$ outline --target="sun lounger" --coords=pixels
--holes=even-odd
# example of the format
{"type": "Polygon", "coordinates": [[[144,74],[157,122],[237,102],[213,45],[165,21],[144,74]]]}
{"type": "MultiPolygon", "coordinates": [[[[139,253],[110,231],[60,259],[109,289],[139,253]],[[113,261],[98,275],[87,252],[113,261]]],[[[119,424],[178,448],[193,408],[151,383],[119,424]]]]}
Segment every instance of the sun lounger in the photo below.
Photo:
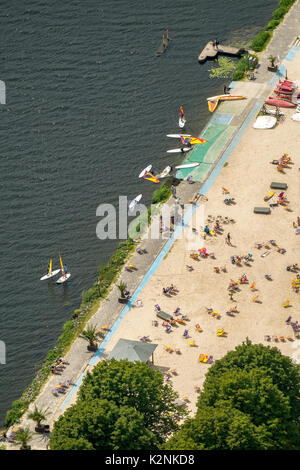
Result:
{"type": "Polygon", "coordinates": [[[288,186],[286,183],[272,182],[270,186],[271,189],[277,189],[286,190],[288,186]]]}
{"type": "Polygon", "coordinates": [[[254,213],[259,214],[270,214],[271,212],[271,211],[270,207],[254,207],[254,213]]]}
{"type": "Polygon", "coordinates": [[[204,356],[204,354],[200,354],[198,360],[201,362],[203,362],[204,356]]]}
{"type": "Polygon", "coordinates": [[[223,336],[224,334],[224,327],[223,329],[217,330],[217,336],[223,336]]]}
{"type": "Polygon", "coordinates": [[[207,362],[209,358],[208,354],[207,356],[206,354],[202,362],[207,363],[207,362]]]}
{"type": "Polygon", "coordinates": [[[210,364],[213,362],[213,356],[209,356],[208,360],[207,358],[207,363],[210,364]]]}

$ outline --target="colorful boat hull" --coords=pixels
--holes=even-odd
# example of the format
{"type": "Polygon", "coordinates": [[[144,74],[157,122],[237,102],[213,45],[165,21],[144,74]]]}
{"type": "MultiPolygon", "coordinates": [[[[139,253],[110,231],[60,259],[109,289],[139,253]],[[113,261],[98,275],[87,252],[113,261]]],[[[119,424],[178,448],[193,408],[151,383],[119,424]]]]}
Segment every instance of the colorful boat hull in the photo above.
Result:
{"type": "Polygon", "coordinates": [[[288,108],[293,108],[297,105],[293,103],[292,102],[277,98],[273,97],[268,98],[270,99],[265,100],[265,104],[267,104],[271,106],[274,106],[288,108]]]}
{"type": "Polygon", "coordinates": [[[220,100],[221,101],[231,101],[243,99],[245,98],[245,96],[239,95],[218,95],[213,97],[207,98],[208,104],[208,108],[210,112],[213,112],[217,106],[220,100]]]}

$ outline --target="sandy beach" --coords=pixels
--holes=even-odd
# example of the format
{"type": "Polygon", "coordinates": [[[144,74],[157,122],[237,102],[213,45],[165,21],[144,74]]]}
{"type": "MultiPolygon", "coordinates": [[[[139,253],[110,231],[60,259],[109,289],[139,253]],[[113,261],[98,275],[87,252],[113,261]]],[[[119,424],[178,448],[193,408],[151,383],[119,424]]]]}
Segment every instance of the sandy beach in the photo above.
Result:
{"type": "MultiPolygon", "coordinates": [[[[295,233],[293,223],[299,215],[299,169],[300,163],[298,151],[300,140],[298,123],[290,120],[293,110],[284,110],[285,120],[279,123],[274,129],[266,130],[249,129],[230,158],[228,166],[224,167],[207,195],[204,211],[206,223],[208,215],[227,217],[235,221],[220,224],[223,233],[203,239],[199,232],[199,248],[206,247],[208,253],[214,252],[215,259],[208,258],[197,261],[190,258],[189,242],[184,238],[177,240],[165,259],[140,295],[143,303],[143,308],[132,308],[109,343],[105,353],[109,353],[120,338],[137,339],[145,335],[158,346],[155,352],[155,365],[164,372],[175,369],[177,375],[171,374],[171,380],[181,399],[188,397],[190,410],[195,412],[197,395],[195,388],[202,385],[209,365],[198,361],[200,353],[213,355],[214,360],[219,359],[248,337],[254,343],[270,344],[279,348],[283,353],[300,361],[300,340],[295,338],[291,326],[284,322],[291,315],[292,321],[299,320],[299,294],[295,293],[289,283],[297,275],[286,270],[287,265],[299,263],[300,239],[295,233]],[[288,183],[286,194],[289,201],[290,212],[279,206],[272,209],[270,215],[253,214],[254,206],[269,206],[262,198],[269,192],[271,181],[288,183]],[[160,319],[158,327],[152,324],[156,317],[154,304],[159,304],[162,310],[172,315],[178,306],[190,320],[174,328],[167,334],[160,319]],[[279,174],[275,166],[269,163],[274,159],[279,159],[286,151],[293,160],[284,174],[279,174]],[[234,301],[230,300],[227,288],[231,280],[237,281],[245,273],[249,283],[239,285],[240,291],[233,296],[234,301]],[[249,253],[253,254],[253,261],[239,266],[231,264],[231,256],[243,256],[249,253]],[[168,298],[161,290],[172,283],[180,291],[168,298]],[[224,204],[223,187],[229,189],[229,197],[234,197],[236,204],[228,206],[224,204]],[[267,342],[264,335],[285,336],[284,340],[267,342]],[[268,248],[255,248],[255,243],[264,243],[274,239],[277,247],[267,243],[268,248]],[[206,307],[212,308],[220,314],[219,319],[207,313],[206,307]],[[223,329],[227,333],[227,337],[217,337],[217,329],[223,329]],[[165,346],[180,349],[181,354],[166,351],[165,346]],[[225,313],[235,306],[239,312],[230,316],[225,313]],[[230,232],[232,247],[225,243],[225,238],[230,232]],[[215,267],[226,267],[226,272],[215,273],[215,267]],[[196,323],[200,325],[203,331],[199,333],[195,328],[196,323]],[[286,308],[282,304],[290,298],[290,306],[286,308]],[[287,250],[284,254],[278,252],[278,246],[287,250]],[[182,334],[188,329],[189,338],[185,339],[182,334]],[[185,265],[192,265],[194,269],[190,273],[185,265]],[[265,274],[271,275],[272,280],[265,279],[265,274]],[[256,291],[249,289],[254,282],[256,291]],[[194,340],[195,346],[188,345],[194,340]],[[257,302],[252,300],[259,295],[257,302]],[[269,253],[264,257],[260,256],[264,253],[269,253]],[[292,340],[286,339],[290,335],[292,340]]],[[[208,223],[211,229],[215,223],[208,223]]],[[[203,210],[200,206],[197,211],[203,210]]]]}
{"type": "MultiPolygon", "coordinates": [[[[296,235],[294,225],[300,215],[299,201],[300,197],[300,158],[299,154],[300,136],[300,122],[292,121],[291,116],[297,111],[283,108],[284,116],[273,129],[259,130],[253,128],[254,117],[206,194],[207,202],[199,202],[181,237],[175,241],[159,266],[138,295],[143,307],[132,306],[122,319],[109,340],[99,360],[105,360],[120,338],[136,340],[148,335],[150,341],[158,345],[154,353],[154,367],[162,371],[178,393],[180,399],[185,401],[192,415],[195,411],[198,392],[204,382],[206,372],[211,365],[198,361],[200,354],[212,356],[214,362],[248,338],[254,343],[276,346],[284,353],[300,363],[300,340],[296,337],[290,324],[286,324],[286,319],[291,316],[293,322],[299,320],[300,293],[294,291],[290,283],[300,271],[292,272],[286,269],[288,265],[300,264],[300,234],[296,235]],[[288,201],[286,208],[280,205],[271,208],[271,214],[253,214],[254,207],[269,207],[269,203],[276,202],[280,190],[273,190],[275,194],[269,201],[264,201],[264,196],[271,191],[270,186],[271,182],[287,183],[288,188],[283,192],[288,201]],[[155,304],[178,320],[183,315],[183,323],[172,327],[169,334],[156,314],[155,304]],[[280,174],[271,160],[278,160],[287,152],[292,162],[280,174]],[[191,252],[203,248],[214,255],[195,260],[191,258],[191,252]],[[218,217],[220,230],[203,238],[203,230],[206,223],[212,232],[218,217]],[[228,285],[233,281],[237,283],[239,289],[230,300],[228,285]],[[172,284],[178,289],[170,295],[165,295],[162,290],[172,284]],[[241,264],[232,264],[232,256],[242,257],[241,264]],[[226,197],[234,198],[234,203],[230,205],[223,203],[226,197]],[[244,263],[243,256],[252,254],[250,262],[244,263]],[[243,284],[237,282],[245,274],[248,281],[243,284]],[[193,242],[187,238],[195,228],[193,242]],[[224,329],[224,336],[217,336],[217,330],[224,329]],[[229,232],[231,243],[225,243],[229,232]],[[237,310],[230,315],[226,314],[230,309],[237,310]],[[180,316],[173,314],[179,307],[180,316]],[[184,337],[184,331],[188,329],[188,338],[184,337]],[[219,313],[213,316],[208,309],[219,313]],[[288,298],[289,306],[283,307],[288,298]],[[270,341],[266,340],[265,335],[270,335],[270,341]],[[216,267],[225,269],[216,272],[216,267]],[[224,193],[223,188],[228,189],[228,194],[224,193]],[[196,330],[196,325],[200,326],[201,331],[196,330]]],[[[51,377],[35,402],[38,406],[47,406],[51,395],[51,414],[46,420],[51,425],[66,410],[60,407],[65,397],[57,399],[50,394],[57,377],[51,377]]],[[[269,82],[260,83],[238,82],[234,89],[235,94],[244,94],[246,90],[253,103],[259,98],[266,98],[271,88],[269,82]]],[[[79,352],[87,347],[82,339],[77,339],[67,357],[72,366],[71,354],[76,355],[79,366],[73,376],[75,380],[87,370],[92,370],[87,354],[83,359],[79,352]]],[[[288,67],[288,79],[300,81],[300,52],[293,61],[282,64],[288,67]]],[[[227,114],[229,107],[233,115],[235,103],[223,103],[218,109],[219,114],[227,114]]],[[[45,448],[45,442],[36,440],[35,448],[45,448]]],[[[76,402],[76,391],[68,402],[68,406],[76,402]]],[[[199,189],[196,185],[189,185],[189,191],[199,189]]],[[[26,417],[21,423],[34,425],[26,417]]],[[[136,274],[126,272],[126,278],[136,274]]],[[[96,322],[100,329],[104,323],[96,322]]],[[[136,277],[140,281],[140,270],[136,277]]],[[[95,317],[90,323],[95,324],[95,317]]]]}

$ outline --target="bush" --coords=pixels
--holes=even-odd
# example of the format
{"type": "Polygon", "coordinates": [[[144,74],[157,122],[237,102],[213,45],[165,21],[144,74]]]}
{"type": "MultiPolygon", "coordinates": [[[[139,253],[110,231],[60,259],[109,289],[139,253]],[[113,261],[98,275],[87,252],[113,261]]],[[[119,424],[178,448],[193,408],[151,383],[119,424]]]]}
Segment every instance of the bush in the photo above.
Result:
{"type": "Polygon", "coordinates": [[[276,19],[274,19],[270,21],[265,28],[266,31],[270,31],[275,29],[280,23],[280,20],[276,19]]]}
{"type": "Polygon", "coordinates": [[[278,20],[282,19],[284,17],[288,10],[288,8],[283,6],[277,9],[273,12],[272,17],[273,19],[278,20]]]}
{"type": "Polygon", "coordinates": [[[236,70],[232,75],[232,79],[233,81],[237,81],[243,79],[244,75],[244,72],[241,70],[236,70]]]}
{"type": "Polygon", "coordinates": [[[171,195],[171,189],[169,188],[164,184],[158,190],[154,191],[154,193],[152,199],[152,203],[155,204],[167,201],[171,195]]]}
{"type": "Polygon", "coordinates": [[[11,409],[7,411],[5,423],[5,427],[8,427],[19,420],[28,407],[28,403],[25,401],[20,399],[13,402],[12,405],[11,409]]]}
{"type": "Polygon", "coordinates": [[[253,40],[251,44],[251,48],[255,51],[257,52],[262,51],[271,37],[271,35],[270,31],[262,31],[256,35],[253,40]]]}

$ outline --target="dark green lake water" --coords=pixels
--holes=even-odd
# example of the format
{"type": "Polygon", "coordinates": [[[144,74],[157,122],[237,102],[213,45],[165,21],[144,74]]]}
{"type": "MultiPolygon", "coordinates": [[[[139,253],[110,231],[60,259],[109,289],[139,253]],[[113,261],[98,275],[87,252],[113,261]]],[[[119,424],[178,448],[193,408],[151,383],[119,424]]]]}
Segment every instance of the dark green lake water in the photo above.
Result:
{"type": "Polygon", "coordinates": [[[110,240],[102,241],[96,237],[96,207],[103,202],[117,204],[119,194],[131,198],[142,192],[145,204],[150,202],[154,186],[136,177],[149,162],[158,170],[181,161],[181,157],[167,157],[166,149],[171,147],[165,134],[178,131],[178,110],[182,103],[189,124],[187,131],[197,135],[209,119],[206,97],[222,93],[224,81],[209,80],[207,71],[212,64],[199,65],[196,58],[208,40],[218,38],[221,43],[244,45],[268,22],[278,2],[274,0],[254,0],[250,2],[235,0],[207,2],[203,0],[128,0],[53,2],[3,0],[0,16],[0,79],[5,81],[7,89],[7,105],[0,105],[1,131],[0,181],[1,187],[1,293],[0,340],[5,341],[7,350],[7,364],[0,366],[0,424],[12,401],[19,397],[61,332],[63,324],[80,304],[82,290],[89,288],[95,279],[98,265],[106,262],[119,242],[110,240]],[[38,280],[46,271],[49,257],[53,256],[56,265],[58,248],[72,271],[72,281],[64,287],[38,280]],[[166,27],[173,41],[166,54],[158,58],[154,56],[166,27]]]}

